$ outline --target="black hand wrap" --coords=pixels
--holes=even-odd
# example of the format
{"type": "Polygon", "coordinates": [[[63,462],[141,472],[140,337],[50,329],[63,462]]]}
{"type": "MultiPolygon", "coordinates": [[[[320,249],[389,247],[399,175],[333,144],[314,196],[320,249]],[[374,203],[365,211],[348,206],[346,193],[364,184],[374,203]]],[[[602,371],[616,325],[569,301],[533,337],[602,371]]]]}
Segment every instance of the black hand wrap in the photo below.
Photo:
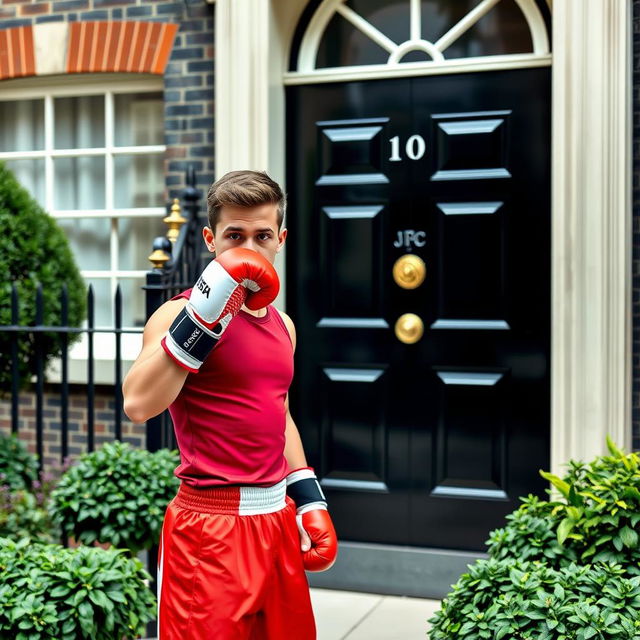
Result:
{"type": "Polygon", "coordinates": [[[293,499],[298,510],[311,503],[315,504],[320,503],[327,507],[327,502],[316,476],[313,470],[309,468],[294,470],[286,477],[287,485],[287,495],[293,499]]]}
{"type": "Polygon", "coordinates": [[[197,370],[202,364],[217,342],[222,332],[222,325],[218,324],[212,329],[206,329],[190,315],[185,307],[177,316],[168,331],[167,339],[173,343],[171,351],[173,355],[189,368],[197,370]]]}

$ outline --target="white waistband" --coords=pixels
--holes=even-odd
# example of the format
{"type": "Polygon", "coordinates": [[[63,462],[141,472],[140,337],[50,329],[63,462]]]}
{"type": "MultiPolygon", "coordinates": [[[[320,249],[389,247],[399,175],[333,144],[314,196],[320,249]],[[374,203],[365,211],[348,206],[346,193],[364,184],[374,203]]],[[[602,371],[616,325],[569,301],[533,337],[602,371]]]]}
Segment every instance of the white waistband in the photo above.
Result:
{"type": "Polygon", "coordinates": [[[240,502],[238,508],[238,515],[253,515],[271,513],[279,511],[286,507],[286,479],[270,487],[258,487],[246,486],[240,487],[240,502]]]}

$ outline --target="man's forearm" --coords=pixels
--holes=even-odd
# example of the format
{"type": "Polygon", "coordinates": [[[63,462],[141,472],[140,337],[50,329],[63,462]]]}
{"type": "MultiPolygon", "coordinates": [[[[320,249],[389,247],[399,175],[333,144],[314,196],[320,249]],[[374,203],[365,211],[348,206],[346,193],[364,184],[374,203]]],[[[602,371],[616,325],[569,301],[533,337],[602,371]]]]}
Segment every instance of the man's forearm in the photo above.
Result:
{"type": "Polygon", "coordinates": [[[184,384],[188,371],[176,365],[166,354],[159,344],[157,349],[142,361],[135,363],[125,378],[123,385],[124,409],[129,418],[135,422],[144,422],[165,410],[176,398],[184,384]]]}

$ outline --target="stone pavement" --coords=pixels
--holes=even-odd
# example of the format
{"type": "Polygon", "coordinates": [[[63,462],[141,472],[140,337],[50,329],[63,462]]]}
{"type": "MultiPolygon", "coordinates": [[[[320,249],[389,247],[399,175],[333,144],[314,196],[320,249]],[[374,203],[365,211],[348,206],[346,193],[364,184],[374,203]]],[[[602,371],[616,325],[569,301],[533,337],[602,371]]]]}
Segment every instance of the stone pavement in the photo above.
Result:
{"type": "Polygon", "coordinates": [[[426,640],[427,621],[439,607],[439,601],[425,599],[350,592],[313,588],[311,594],[318,632],[317,640],[426,640]]]}
{"type": "Polygon", "coordinates": [[[426,640],[427,620],[439,607],[439,601],[433,600],[311,588],[311,594],[317,628],[317,640],[426,640]]]}

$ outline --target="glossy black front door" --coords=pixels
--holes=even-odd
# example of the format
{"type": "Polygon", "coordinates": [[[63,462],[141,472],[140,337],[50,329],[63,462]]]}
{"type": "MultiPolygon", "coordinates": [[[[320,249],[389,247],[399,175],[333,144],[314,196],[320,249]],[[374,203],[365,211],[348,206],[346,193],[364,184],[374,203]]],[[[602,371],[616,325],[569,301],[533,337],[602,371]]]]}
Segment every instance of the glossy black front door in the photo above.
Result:
{"type": "Polygon", "coordinates": [[[504,515],[518,505],[517,496],[543,489],[537,470],[548,466],[549,437],[550,215],[549,190],[550,70],[548,68],[292,87],[287,88],[289,214],[288,308],[298,327],[297,375],[291,399],[310,462],[317,466],[341,539],[467,549],[481,549],[490,529],[502,524],[504,515]],[[425,281],[413,290],[399,287],[392,274],[396,259],[407,253],[419,256],[427,268],[425,281]],[[398,318],[410,312],[424,327],[424,336],[412,345],[401,342],[394,331],[398,318]]]}

